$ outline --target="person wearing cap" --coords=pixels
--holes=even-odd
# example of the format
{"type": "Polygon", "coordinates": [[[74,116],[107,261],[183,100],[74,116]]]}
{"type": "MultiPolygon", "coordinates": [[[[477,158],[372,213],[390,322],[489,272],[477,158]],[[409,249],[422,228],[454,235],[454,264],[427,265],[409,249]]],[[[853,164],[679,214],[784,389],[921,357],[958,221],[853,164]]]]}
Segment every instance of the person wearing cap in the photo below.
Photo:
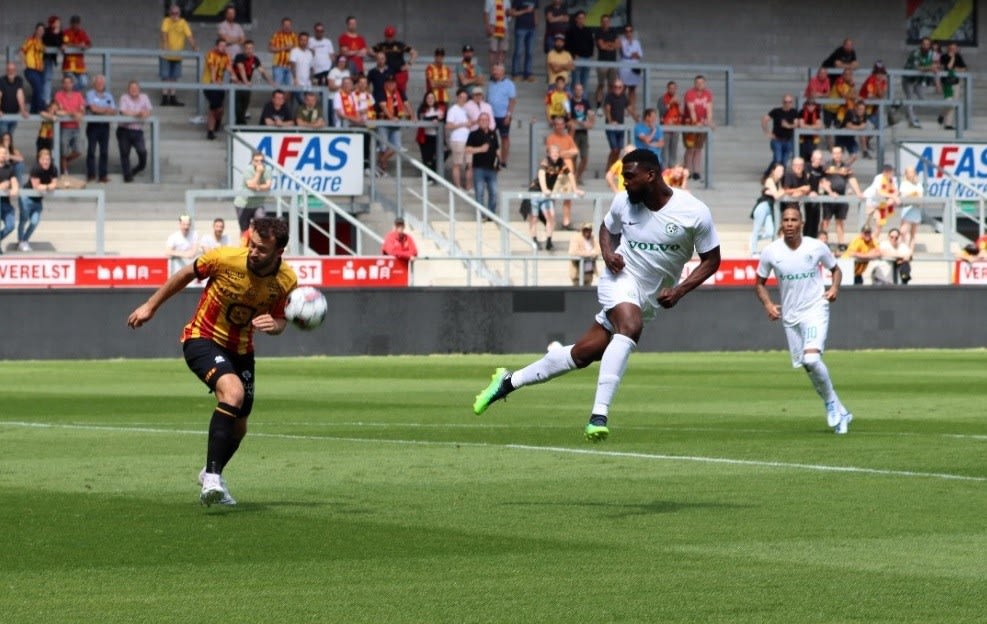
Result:
{"type": "Polygon", "coordinates": [[[76,91],[85,91],[88,85],[84,55],[84,51],[93,46],[89,36],[81,25],[81,18],[78,14],[70,17],[70,27],[64,31],[62,38],[62,45],[65,49],[62,66],[63,75],[72,77],[76,91]]]}
{"type": "Polygon", "coordinates": [[[384,255],[390,256],[404,260],[410,260],[418,256],[418,252],[414,239],[405,232],[405,220],[399,216],[394,221],[393,229],[385,235],[381,252],[384,255]]]}
{"type": "Polygon", "coordinates": [[[426,90],[434,95],[437,103],[445,105],[449,103],[450,99],[449,92],[453,84],[452,68],[444,64],[445,51],[443,47],[435,48],[433,62],[428,65],[425,70],[426,90]]]}
{"type": "Polygon", "coordinates": [[[268,49],[273,55],[271,64],[273,79],[275,85],[292,86],[292,67],[290,59],[291,50],[298,45],[298,35],[294,32],[292,19],[285,17],[281,21],[281,27],[269,38],[268,49]]]}
{"type": "Polygon", "coordinates": [[[554,37],[554,46],[548,53],[546,57],[546,64],[548,80],[549,85],[554,84],[559,76],[565,80],[567,86],[570,81],[571,73],[574,67],[574,60],[571,53],[565,47],[565,35],[560,33],[554,37]]]}
{"type": "Polygon", "coordinates": [[[491,67],[496,64],[505,62],[508,45],[508,31],[510,19],[511,0],[486,0],[483,16],[484,28],[489,43],[489,62],[491,67]]]}
{"type": "Polygon", "coordinates": [[[803,224],[799,206],[787,206],[782,211],[782,236],[770,244],[761,255],[756,271],[755,293],[770,321],[781,320],[788,344],[791,364],[795,368],[803,368],[824,405],[827,425],[838,435],[846,435],[853,416],[843,404],[835,390],[828,368],[823,360],[830,318],[829,307],[838,297],[842,275],[841,269],[828,245],[816,239],[802,235],[803,224]],[[766,285],[767,280],[773,271],[777,281],[781,299],[780,305],[773,301],[766,285]],[[832,281],[827,289],[820,266],[832,271],[832,281]]]}
{"type": "Polygon", "coordinates": [[[494,117],[492,106],[485,99],[485,93],[483,88],[475,85],[469,92],[470,97],[465,106],[470,122],[470,131],[478,129],[479,125],[479,119],[482,114],[488,114],[489,129],[492,130],[496,129],[496,123],[494,117]]]}
{"type": "Polygon", "coordinates": [[[794,97],[790,92],[783,95],[782,106],[773,108],[762,117],[761,124],[762,130],[770,139],[769,145],[772,156],[771,162],[787,165],[794,155],[794,131],[799,113],[794,106],[794,97]]]}
{"type": "Polygon", "coordinates": [[[375,53],[384,52],[388,69],[395,76],[397,87],[401,94],[402,98],[407,99],[407,86],[409,78],[409,68],[415,61],[418,55],[414,48],[402,41],[395,39],[397,32],[395,26],[388,25],[384,31],[384,39],[372,47],[375,53]]]}
{"type": "Polygon", "coordinates": [[[465,88],[470,89],[475,86],[481,86],[485,83],[485,79],[474,59],[474,49],[471,45],[467,44],[462,47],[462,58],[457,69],[457,88],[465,88]]]}
{"type": "Polygon", "coordinates": [[[580,235],[571,237],[568,251],[568,255],[577,259],[572,260],[569,273],[573,286],[591,286],[595,275],[598,273],[597,260],[602,253],[598,242],[593,234],[594,225],[590,222],[584,222],[580,228],[580,235]],[[579,283],[582,277],[582,284],[579,283]]]}
{"type": "Polygon", "coordinates": [[[889,164],[884,164],[881,172],[874,179],[869,187],[864,191],[863,196],[866,201],[866,218],[865,222],[869,224],[873,218],[874,224],[873,231],[875,238],[879,238],[882,227],[886,224],[888,219],[895,211],[896,207],[901,205],[901,199],[893,166],[889,164]]]}
{"type": "Polygon", "coordinates": [[[344,32],[339,36],[338,41],[339,55],[346,57],[351,74],[355,76],[364,72],[364,63],[363,59],[368,55],[370,50],[364,37],[359,34],[357,27],[357,18],[351,15],[346,18],[344,32]]]}
{"type": "Polygon", "coordinates": [[[720,265],[720,241],[708,206],[692,194],[668,187],[663,181],[657,156],[649,150],[634,150],[623,158],[625,191],[615,196],[599,230],[599,244],[606,269],[601,275],[596,291],[600,307],[592,325],[574,344],[550,350],[539,359],[516,371],[498,367],[473,402],[473,412],[480,416],[492,404],[520,388],[545,382],[598,361],[600,365],[589,421],[583,428],[583,435],[588,441],[599,442],[609,438],[609,410],[647,322],[657,317],[661,309],[673,308],[681,299],[716,273],[720,265]],[[680,280],[684,266],[698,253],[699,261],[686,278],[680,280]]]}
{"type": "Polygon", "coordinates": [[[870,261],[881,257],[881,253],[876,240],[873,235],[873,230],[869,225],[865,225],[861,230],[859,235],[852,240],[848,246],[842,257],[854,260],[854,276],[853,283],[856,285],[861,285],[865,282],[863,277],[870,261]]]}

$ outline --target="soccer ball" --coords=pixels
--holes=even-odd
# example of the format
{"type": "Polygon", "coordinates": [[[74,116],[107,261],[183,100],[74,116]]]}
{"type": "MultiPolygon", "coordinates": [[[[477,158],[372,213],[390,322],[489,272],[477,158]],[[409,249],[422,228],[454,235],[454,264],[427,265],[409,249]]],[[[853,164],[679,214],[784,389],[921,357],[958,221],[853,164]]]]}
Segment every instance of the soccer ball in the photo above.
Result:
{"type": "Polygon", "coordinates": [[[327,312],[327,300],[321,292],[310,286],[302,286],[295,289],[289,294],[285,312],[285,317],[297,327],[304,330],[311,330],[320,326],[324,320],[327,312]]]}
{"type": "Polygon", "coordinates": [[[558,341],[551,341],[547,346],[547,351],[551,351],[562,348],[564,346],[558,341]]]}

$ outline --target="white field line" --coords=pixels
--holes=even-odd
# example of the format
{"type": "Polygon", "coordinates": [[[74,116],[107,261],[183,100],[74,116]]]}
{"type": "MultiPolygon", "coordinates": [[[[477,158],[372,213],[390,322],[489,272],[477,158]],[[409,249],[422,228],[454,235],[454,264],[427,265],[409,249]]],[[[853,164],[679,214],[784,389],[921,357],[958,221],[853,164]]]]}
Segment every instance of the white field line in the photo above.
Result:
{"type": "MultiPolygon", "coordinates": [[[[689,462],[754,467],[783,468],[812,471],[918,478],[981,482],[987,482],[987,477],[981,477],[964,475],[845,466],[840,466],[698,456],[690,456],[582,449],[563,447],[549,447],[513,444],[502,445],[472,442],[409,440],[386,440],[371,438],[262,433],[252,433],[250,437],[261,438],[316,441],[320,440],[361,443],[403,445],[499,448],[530,452],[545,452],[589,456],[660,461],[689,462]]],[[[16,421],[0,421],[0,426],[20,427],[26,428],[107,431],[126,433],[145,433],[190,435],[203,436],[204,430],[165,429],[150,427],[130,427],[60,424],[16,421]]]]}

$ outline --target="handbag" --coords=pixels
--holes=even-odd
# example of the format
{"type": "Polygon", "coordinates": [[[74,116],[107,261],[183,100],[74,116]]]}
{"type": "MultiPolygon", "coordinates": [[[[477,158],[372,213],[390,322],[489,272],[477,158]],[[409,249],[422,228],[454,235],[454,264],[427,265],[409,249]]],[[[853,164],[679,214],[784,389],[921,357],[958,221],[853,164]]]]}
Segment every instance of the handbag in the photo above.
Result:
{"type": "Polygon", "coordinates": [[[426,141],[426,136],[424,127],[419,127],[416,133],[416,142],[422,146],[426,141]]]}

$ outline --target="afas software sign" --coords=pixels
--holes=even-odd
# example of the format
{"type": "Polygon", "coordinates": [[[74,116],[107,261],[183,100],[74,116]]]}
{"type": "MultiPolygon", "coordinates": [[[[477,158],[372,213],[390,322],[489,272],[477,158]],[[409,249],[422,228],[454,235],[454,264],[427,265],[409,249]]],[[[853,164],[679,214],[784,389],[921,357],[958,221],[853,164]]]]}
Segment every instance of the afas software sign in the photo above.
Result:
{"type": "Polygon", "coordinates": [[[907,167],[915,167],[920,179],[927,179],[926,196],[961,199],[972,199],[976,197],[973,188],[987,193],[987,143],[946,142],[905,142],[899,152],[899,160],[902,171],[907,167]],[[973,189],[958,184],[946,174],[961,181],[973,189]],[[922,158],[918,158],[913,154],[919,154],[922,158]]]}
{"type": "MultiPolygon", "coordinates": [[[[233,141],[232,158],[232,189],[244,189],[243,173],[251,163],[251,150],[261,151],[266,158],[319,192],[331,196],[355,196],[364,194],[363,152],[364,134],[326,131],[312,132],[293,131],[237,131],[237,136],[245,140],[250,147],[238,141],[233,141]]],[[[286,175],[275,169],[273,179],[273,190],[298,190],[298,184],[286,175]]]]}

